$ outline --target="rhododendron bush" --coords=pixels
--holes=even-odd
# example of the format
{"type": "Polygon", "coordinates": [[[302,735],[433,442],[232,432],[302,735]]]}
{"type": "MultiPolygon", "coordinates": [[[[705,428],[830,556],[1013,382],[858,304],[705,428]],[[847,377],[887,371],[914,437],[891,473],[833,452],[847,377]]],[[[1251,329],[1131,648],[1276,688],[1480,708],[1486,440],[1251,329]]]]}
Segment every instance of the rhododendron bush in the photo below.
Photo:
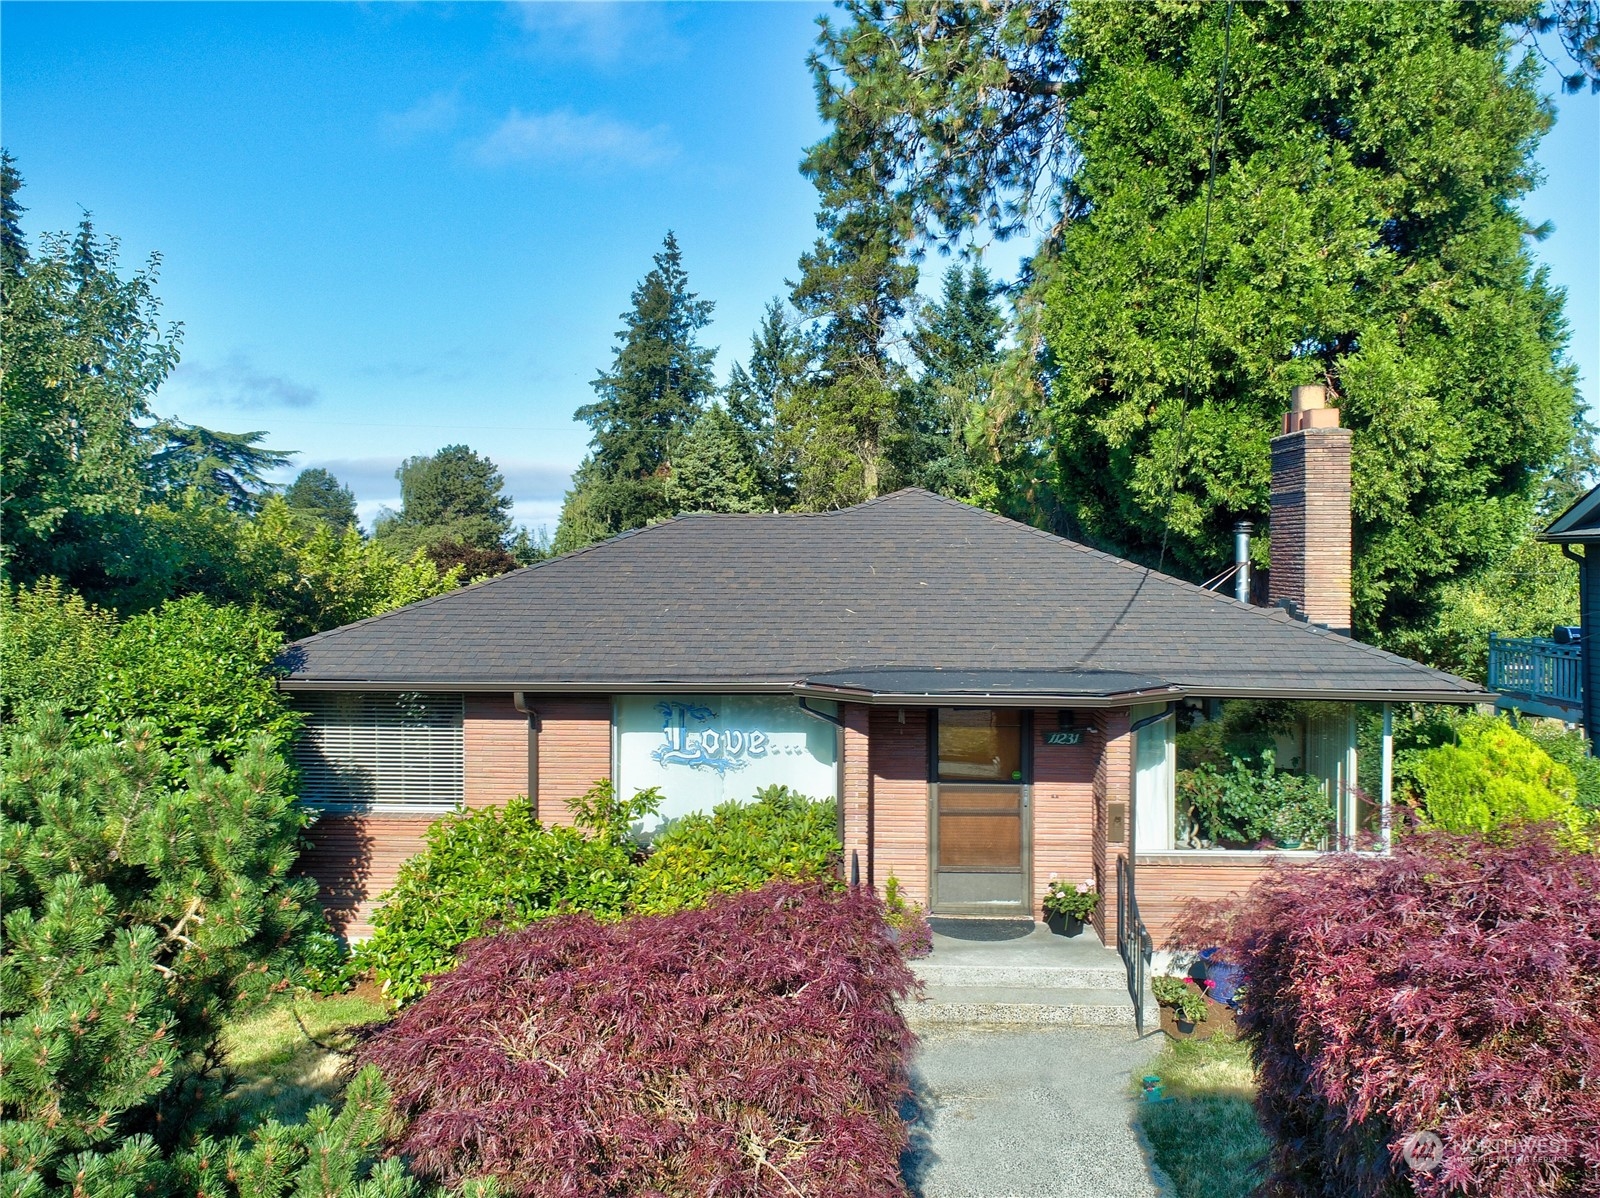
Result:
{"type": "Polygon", "coordinates": [[[758,891],[715,898],[702,909],[602,925],[586,915],[562,916],[465,945],[457,969],[434,980],[431,991],[367,1043],[361,1059],[382,1069],[406,1126],[398,1146],[417,1173],[445,1184],[483,1175],[498,1179],[502,1194],[524,1196],[695,1195],[841,1198],[905,1194],[897,1163],[908,1134],[899,1114],[911,1037],[894,1001],[910,992],[914,979],[885,931],[881,902],[867,890],[831,891],[825,884],[775,882],[758,891]]]}
{"type": "Polygon", "coordinates": [[[1276,1142],[1272,1176],[1263,1192],[1280,1198],[1456,1195],[1513,1198],[1596,1194],[1600,1176],[1600,857],[1565,851],[1542,831],[1508,843],[1437,833],[1407,837],[1388,859],[1335,858],[1319,865],[1280,871],[1259,883],[1234,918],[1229,950],[1248,978],[1248,996],[1240,1024],[1259,1069],[1258,1112],[1276,1142]]]}

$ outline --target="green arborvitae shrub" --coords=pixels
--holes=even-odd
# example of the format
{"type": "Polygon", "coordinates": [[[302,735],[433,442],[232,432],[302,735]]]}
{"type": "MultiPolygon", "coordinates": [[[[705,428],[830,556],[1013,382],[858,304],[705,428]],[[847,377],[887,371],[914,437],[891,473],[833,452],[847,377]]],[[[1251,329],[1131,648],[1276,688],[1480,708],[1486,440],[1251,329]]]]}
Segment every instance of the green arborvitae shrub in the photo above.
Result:
{"type": "Polygon", "coordinates": [[[47,711],[7,729],[0,796],[0,904],[4,910],[4,952],[0,959],[0,1156],[13,1178],[8,1195],[71,1189],[77,1174],[102,1179],[72,1192],[134,1193],[117,1179],[156,1165],[205,1130],[221,1109],[218,1037],[224,1019],[289,988],[296,976],[299,938],[313,916],[313,884],[289,879],[304,818],[287,790],[285,765],[262,737],[242,747],[230,770],[195,756],[177,780],[149,725],[133,725],[118,738],[75,746],[61,714],[47,711]]]}
{"type": "Polygon", "coordinates": [[[1428,822],[1449,832],[1499,835],[1529,823],[1554,823],[1573,847],[1589,848],[1591,816],[1577,804],[1577,782],[1572,770],[1554,760],[1542,747],[1502,719],[1477,716],[1464,719],[1455,728],[1455,741],[1416,754],[1408,769],[1428,822]]]}
{"type": "Polygon", "coordinates": [[[779,785],[758,792],[751,803],[728,802],[718,806],[711,815],[690,815],[669,823],[653,837],[653,852],[641,867],[634,899],[635,910],[645,913],[667,913],[700,906],[712,895],[755,889],[773,879],[802,880],[833,876],[842,848],[837,835],[837,806],[832,800],[816,801],[779,785]]]}
{"type": "Polygon", "coordinates": [[[357,962],[370,968],[390,999],[403,1004],[427,993],[429,976],[453,967],[458,946],[489,932],[517,929],[548,915],[584,910],[602,919],[619,918],[627,909],[635,875],[634,846],[625,838],[631,816],[657,801],[652,791],[626,804],[615,803],[610,782],[601,782],[579,801],[581,828],[541,825],[526,797],[513,798],[507,805],[460,812],[441,819],[429,830],[426,850],[403,865],[394,888],[386,895],[373,916],[374,935],[358,949],[357,962]]]}

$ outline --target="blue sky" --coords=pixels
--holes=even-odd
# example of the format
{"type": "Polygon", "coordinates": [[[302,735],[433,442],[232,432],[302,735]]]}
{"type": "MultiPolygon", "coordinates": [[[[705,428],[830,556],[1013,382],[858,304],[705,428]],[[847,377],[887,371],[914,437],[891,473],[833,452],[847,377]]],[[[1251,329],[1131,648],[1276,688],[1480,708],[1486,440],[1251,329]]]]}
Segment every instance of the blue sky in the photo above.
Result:
{"type": "MultiPolygon", "coordinates": [[[[0,6],[2,135],[26,177],[27,231],[71,227],[85,207],[132,261],[159,249],[165,314],[184,323],[183,365],[158,396],[157,409],[218,428],[268,430],[272,446],[301,451],[295,466],[326,465],[356,489],[364,517],[398,497],[392,471],[402,457],[462,441],[492,456],[506,475],[520,521],[553,525],[568,474],[583,455],[588,430],[570,419],[609,357],[619,315],[668,227],[677,231],[694,286],[717,305],[708,341],[721,347],[720,372],[744,353],[764,302],[781,291],[814,234],[812,188],[796,171],[803,147],[820,136],[805,59],[823,5],[807,3],[662,5],[7,4],[0,6]]],[[[1536,251],[1567,291],[1573,348],[1592,401],[1600,386],[1600,96],[1560,96],[1560,121],[1540,152],[1547,183],[1524,205],[1530,220],[1557,226],[1536,251]]],[[[991,265],[1007,271],[1023,247],[1005,246],[991,265]]]]}

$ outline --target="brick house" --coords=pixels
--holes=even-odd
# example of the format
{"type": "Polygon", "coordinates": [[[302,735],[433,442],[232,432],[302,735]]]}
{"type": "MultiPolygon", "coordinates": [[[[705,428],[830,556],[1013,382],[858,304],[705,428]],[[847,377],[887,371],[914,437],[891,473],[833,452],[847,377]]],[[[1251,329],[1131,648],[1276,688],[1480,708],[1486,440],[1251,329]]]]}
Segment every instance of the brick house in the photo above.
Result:
{"type": "Polygon", "coordinates": [[[1143,917],[1159,940],[1185,899],[1240,891],[1275,855],[1382,846],[1388,837],[1388,704],[1483,701],[1480,687],[1350,639],[1349,435],[1314,389],[1300,389],[1274,446],[1271,607],[1254,606],[923,490],[905,490],[844,510],[817,514],[687,515],[370,620],[309,637],[289,648],[282,685],[308,715],[298,750],[306,800],[323,809],[304,861],[338,926],[360,936],[372,906],[440,813],[530,795],[545,822],[570,822],[568,801],[605,777],[626,792],[657,785],[668,817],[750,795],[771,783],[838,800],[846,867],[880,889],[890,875],[935,913],[1038,915],[1049,878],[1095,879],[1104,894],[1097,931],[1107,941],[1120,886],[1136,884],[1143,917]],[[1329,805],[1326,826],[1299,837],[1239,839],[1179,795],[1182,771],[1232,738],[1321,783],[1329,805]]]}

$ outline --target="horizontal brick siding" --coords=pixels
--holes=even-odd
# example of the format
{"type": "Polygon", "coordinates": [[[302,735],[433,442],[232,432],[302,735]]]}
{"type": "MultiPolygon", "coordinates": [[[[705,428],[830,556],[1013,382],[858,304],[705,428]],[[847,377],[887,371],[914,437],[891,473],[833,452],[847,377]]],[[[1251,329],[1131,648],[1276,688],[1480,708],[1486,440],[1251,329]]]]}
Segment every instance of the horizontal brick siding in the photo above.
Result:
{"type": "Polygon", "coordinates": [[[1128,844],[1108,844],[1107,804],[1113,802],[1127,803],[1129,815],[1128,828],[1132,826],[1133,736],[1130,732],[1130,712],[1126,709],[1110,709],[1097,712],[1094,720],[1097,755],[1094,777],[1095,809],[1093,839],[1093,858],[1097,888],[1104,897],[1096,912],[1094,926],[1102,941],[1109,944],[1115,936],[1117,857],[1128,852],[1128,844]]]}
{"type": "Polygon", "coordinates": [[[511,797],[528,794],[528,720],[525,714],[516,710],[510,693],[495,695],[466,695],[464,714],[464,803],[470,808],[504,804],[511,797]]]}
{"type": "Polygon", "coordinates": [[[875,706],[870,713],[870,757],[874,845],[873,882],[880,892],[892,872],[908,899],[926,907],[928,900],[929,867],[928,716],[926,709],[911,708],[902,709],[875,706]]]}
{"type": "Polygon", "coordinates": [[[348,937],[360,938],[371,934],[369,919],[379,897],[394,885],[401,864],[424,848],[426,830],[439,816],[385,815],[323,815],[307,833],[309,847],[302,853],[296,867],[297,874],[314,879],[319,885],[319,898],[335,930],[348,937]]]}
{"type": "Polygon", "coordinates": [[[540,819],[547,824],[572,824],[572,813],[566,801],[584,794],[598,781],[611,778],[611,700],[597,699],[534,701],[529,704],[540,717],[538,810],[540,819]]]}
{"type": "Polygon", "coordinates": [[[1078,745],[1054,746],[1044,743],[1044,732],[1055,730],[1060,725],[1056,711],[1034,712],[1032,811],[1032,855],[1034,917],[1044,919],[1042,901],[1052,872],[1074,884],[1094,876],[1095,777],[1100,737],[1089,731],[1078,745]]]}
{"type": "Polygon", "coordinates": [[[871,871],[871,792],[868,741],[868,708],[859,704],[840,704],[840,715],[844,722],[843,751],[843,792],[842,797],[844,862],[845,880],[849,882],[852,857],[858,862],[863,884],[868,881],[871,871]]]}
{"type": "Polygon", "coordinates": [[[1141,914],[1157,948],[1203,949],[1209,945],[1175,943],[1172,939],[1176,928],[1190,903],[1207,904],[1242,896],[1270,865],[1270,857],[1250,862],[1208,862],[1201,860],[1191,863],[1140,860],[1136,866],[1136,892],[1141,914]]]}

